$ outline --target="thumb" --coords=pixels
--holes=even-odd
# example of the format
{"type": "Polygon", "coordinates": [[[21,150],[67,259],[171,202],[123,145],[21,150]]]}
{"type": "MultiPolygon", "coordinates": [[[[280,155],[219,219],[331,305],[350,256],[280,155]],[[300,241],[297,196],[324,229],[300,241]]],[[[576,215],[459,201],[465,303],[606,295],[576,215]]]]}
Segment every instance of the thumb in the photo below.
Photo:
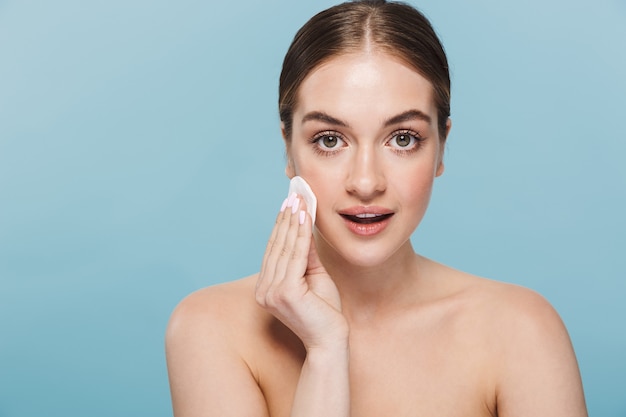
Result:
{"type": "Polygon", "coordinates": [[[316,248],[315,241],[311,238],[308,261],[308,265],[306,275],[306,279],[312,291],[332,307],[341,312],[341,299],[336,285],[328,274],[319,257],[316,248]]]}
{"type": "Polygon", "coordinates": [[[315,241],[312,235],[311,240],[309,248],[308,263],[307,270],[307,274],[315,275],[316,274],[326,274],[326,271],[319,257],[316,247],[315,241]]]}

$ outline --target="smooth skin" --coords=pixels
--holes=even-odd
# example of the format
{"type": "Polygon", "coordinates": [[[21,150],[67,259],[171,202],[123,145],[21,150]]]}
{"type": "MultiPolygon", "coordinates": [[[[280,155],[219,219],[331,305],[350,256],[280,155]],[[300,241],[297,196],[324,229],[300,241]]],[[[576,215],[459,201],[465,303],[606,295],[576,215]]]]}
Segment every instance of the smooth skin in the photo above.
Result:
{"type": "Polygon", "coordinates": [[[166,351],[175,416],[318,416],[419,416],[582,417],[587,415],[578,367],[566,329],[555,311],[542,297],[528,289],[468,275],[415,254],[409,238],[425,214],[435,177],[443,173],[443,146],[445,139],[440,137],[430,83],[409,66],[385,52],[367,49],[337,56],[311,72],[300,87],[291,138],[286,138],[289,177],[300,175],[309,182],[318,199],[317,220],[314,229],[302,198],[292,196],[283,203],[267,246],[260,272],[254,276],[200,290],[183,300],[173,313],[166,335],[166,351]],[[391,213],[383,228],[369,228],[345,219],[355,211],[391,213]]]}

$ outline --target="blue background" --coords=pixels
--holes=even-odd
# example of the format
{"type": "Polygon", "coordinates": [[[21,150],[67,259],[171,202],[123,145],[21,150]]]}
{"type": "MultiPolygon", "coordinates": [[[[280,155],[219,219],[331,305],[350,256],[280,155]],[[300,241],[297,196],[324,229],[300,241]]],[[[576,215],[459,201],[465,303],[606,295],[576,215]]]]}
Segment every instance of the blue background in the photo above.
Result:
{"type": "MultiPolygon", "coordinates": [[[[214,283],[235,279],[256,272],[277,210],[287,189],[276,105],[277,81],[283,56],[295,31],[314,13],[333,3],[280,0],[226,2],[121,0],[96,1],[62,0],[52,1],[0,1],[0,416],[166,416],[171,414],[162,338],[171,309],[188,293],[214,283]]],[[[424,1],[418,5],[432,20],[448,51],[453,78],[453,128],[447,149],[445,174],[438,179],[428,214],[413,238],[416,248],[426,256],[473,273],[530,287],[546,296],[560,312],[570,332],[578,356],[591,416],[626,417],[626,305],[625,301],[626,197],[626,0],[610,0],[452,1],[424,1]]]]}

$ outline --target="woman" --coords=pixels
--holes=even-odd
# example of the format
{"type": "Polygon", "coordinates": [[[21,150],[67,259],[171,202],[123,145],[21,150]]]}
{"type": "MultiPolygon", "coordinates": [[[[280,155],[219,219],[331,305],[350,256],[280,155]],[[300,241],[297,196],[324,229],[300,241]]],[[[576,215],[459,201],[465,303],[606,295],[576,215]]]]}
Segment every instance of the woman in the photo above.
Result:
{"type": "Polygon", "coordinates": [[[528,290],[459,272],[415,254],[409,238],[425,214],[435,177],[443,174],[443,147],[451,125],[449,119],[450,83],[445,53],[429,22],[411,6],[381,1],[360,1],[338,5],[315,16],[298,32],[285,58],[279,89],[279,111],[288,160],[285,174],[305,178],[318,198],[315,226],[301,196],[291,194],[283,204],[270,237],[260,272],[249,278],[200,290],[183,300],[174,312],[167,332],[166,349],[175,416],[569,416],[587,415],[579,373],[569,337],[558,315],[542,297],[528,290]]]}

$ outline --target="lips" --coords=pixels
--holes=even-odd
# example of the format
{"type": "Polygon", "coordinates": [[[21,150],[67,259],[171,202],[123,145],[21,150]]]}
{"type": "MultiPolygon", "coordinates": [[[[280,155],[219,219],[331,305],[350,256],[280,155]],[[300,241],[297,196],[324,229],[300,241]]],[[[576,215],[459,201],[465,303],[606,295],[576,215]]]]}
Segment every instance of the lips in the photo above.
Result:
{"type": "Polygon", "coordinates": [[[368,207],[358,206],[339,211],[340,216],[344,219],[346,226],[354,233],[361,236],[370,236],[375,235],[383,231],[389,223],[389,219],[394,215],[394,212],[388,209],[380,207],[368,207]]]}
{"type": "Polygon", "coordinates": [[[393,215],[393,213],[382,214],[372,213],[362,213],[364,214],[351,215],[345,214],[341,214],[342,217],[347,220],[360,224],[370,224],[378,222],[385,220],[393,215]]]}

